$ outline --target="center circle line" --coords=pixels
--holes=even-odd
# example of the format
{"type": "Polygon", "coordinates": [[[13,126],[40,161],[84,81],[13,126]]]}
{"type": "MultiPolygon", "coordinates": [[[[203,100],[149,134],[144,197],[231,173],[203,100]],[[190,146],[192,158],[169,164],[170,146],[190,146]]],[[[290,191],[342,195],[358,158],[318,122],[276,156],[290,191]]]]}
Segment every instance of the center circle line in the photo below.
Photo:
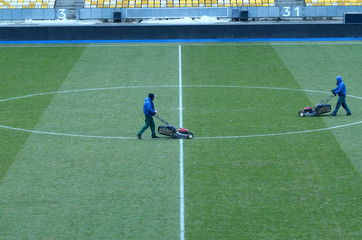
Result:
{"type": "MultiPolygon", "coordinates": [[[[123,86],[113,87],[91,88],[82,89],[66,90],[44,93],[39,93],[10,98],[0,100],[0,103],[3,102],[25,98],[46,95],[68,93],[79,92],[104,90],[125,89],[148,88],[178,88],[178,85],[160,85],[158,86],[123,86]]],[[[228,139],[241,138],[264,137],[273,136],[288,135],[306,133],[322,131],[336,129],[356,125],[362,123],[362,121],[352,123],[317,129],[298,131],[279,133],[259,134],[251,135],[229,136],[200,137],[195,137],[194,140],[215,139],[228,139]]],[[[129,140],[138,139],[135,137],[111,136],[87,135],[79,134],[63,133],[51,132],[18,128],[2,125],[0,125],[0,128],[39,134],[62,136],[74,137],[89,138],[112,139],[124,139],[129,140]]],[[[217,88],[236,88],[259,89],[279,90],[292,91],[312,92],[321,93],[330,93],[326,91],[287,88],[275,87],[251,86],[214,85],[184,85],[181,87],[194,88],[200,88],[204,87],[217,88]]],[[[347,96],[358,99],[362,99],[362,97],[351,95],[347,96]]]]}

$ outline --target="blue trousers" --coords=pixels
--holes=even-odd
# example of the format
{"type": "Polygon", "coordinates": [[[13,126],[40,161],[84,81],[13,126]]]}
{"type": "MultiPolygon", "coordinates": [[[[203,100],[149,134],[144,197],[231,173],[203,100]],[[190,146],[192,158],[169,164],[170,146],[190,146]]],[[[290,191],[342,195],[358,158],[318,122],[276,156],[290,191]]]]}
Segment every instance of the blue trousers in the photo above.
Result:
{"type": "Polygon", "coordinates": [[[342,105],[342,107],[346,110],[347,114],[351,114],[351,112],[347,104],[346,103],[346,96],[344,95],[341,96],[340,95],[337,101],[335,111],[334,109],[333,114],[337,114],[338,111],[341,105],[342,105]]]}

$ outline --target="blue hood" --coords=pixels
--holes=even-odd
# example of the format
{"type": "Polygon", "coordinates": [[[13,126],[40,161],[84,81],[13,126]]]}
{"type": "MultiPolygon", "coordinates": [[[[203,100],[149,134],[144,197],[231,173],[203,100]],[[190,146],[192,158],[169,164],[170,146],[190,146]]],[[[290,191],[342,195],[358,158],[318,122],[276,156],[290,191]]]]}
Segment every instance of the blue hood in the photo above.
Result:
{"type": "Polygon", "coordinates": [[[336,85],[339,85],[342,81],[342,80],[341,76],[337,76],[336,78],[337,82],[336,85]]]}
{"type": "Polygon", "coordinates": [[[346,95],[347,91],[346,87],[340,76],[338,76],[336,77],[337,83],[337,87],[331,91],[334,91],[332,92],[339,95],[340,96],[346,95]]]}

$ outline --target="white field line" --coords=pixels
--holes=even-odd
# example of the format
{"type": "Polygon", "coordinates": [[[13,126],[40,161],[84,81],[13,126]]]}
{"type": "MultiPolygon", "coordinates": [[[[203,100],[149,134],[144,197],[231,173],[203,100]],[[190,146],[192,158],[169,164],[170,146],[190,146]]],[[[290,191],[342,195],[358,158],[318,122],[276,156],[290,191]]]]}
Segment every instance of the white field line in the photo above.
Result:
{"type": "MultiPolygon", "coordinates": [[[[0,100],[0,103],[3,102],[25,98],[28,98],[38,96],[56,94],[90,91],[124,89],[149,88],[174,88],[178,87],[180,90],[180,127],[182,127],[182,88],[197,88],[195,87],[204,88],[208,87],[213,88],[236,88],[259,89],[275,90],[296,91],[308,92],[325,93],[330,93],[325,91],[286,88],[274,87],[248,86],[237,86],[215,85],[182,85],[181,63],[180,63],[179,70],[179,85],[170,85],[148,86],[130,86],[108,87],[101,88],[81,89],[69,90],[53,92],[32,94],[0,100]]],[[[357,122],[341,125],[320,129],[309,130],[301,131],[297,131],[282,133],[260,134],[253,135],[233,136],[226,136],[204,137],[195,137],[194,140],[199,139],[216,139],[239,138],[261,137],[274,136],[295,134],[302,133],[307,133],[328,130],[351,126],[356,125],[362,123],[362,120],[357,122]]],[[[89,135],[51,132],[25,129],[2,125],[0,125],[0,129],[1,128],[20,131],[41,134],[74,137],[92,138],[109,139],[137,139],[134,137],[111,136],[89,135]]],[[[358,99],[362,99],[362,97],[352,95],[347,96],[358,99]]],[[[181,55],[179,55],[179,63],[181,60],[181,55]]],[[[181,49],[181,45],[179,45],[179,49],[181,49]]]]}
{"type": "MultiPolygon", "coordinates": [[[[184,213],[184,170],[183,157],[184,153],[183,148],[183,139],[180,139],[180,157],[179,162],[180,160],[180,240],[184,240],[185,238],[185,232],[184,213]]],[[[182,66],[181,49],[181,45],[179,45],[179,122],[180,128],[182,128],[183,122],[183,110],[182,87],[182,66]]]]}
{"type": "Polygon", "coordinates": [[[57,94],[66,93],[78,92],[89,91],[107,90],[124,89],[128,89],[147,88],[167,88],[169,87],[174,88],[179,86],[177,85],[163,85],[159,86],[127,86],[111,87],[97,88],[83,89],[67,90],[54,92],[42,93],[33,94],[16,97],[0,100],[0,102],[2,102],[19,99],[25,98],[38,96],[45,95],[57,94]]]}
{"type": "Polygon", "coordinates": [[[130,137],[114,136],[115,137],[109,136],[91,135],[74,134],[62,133],[52,132],[33,130],[26,129],[11,127],[3,125],[0,125],[0,129],[1,128],[12,130],[15,130],[25,132],[40,134],[50,135],[63,136],[72,137],[91,138],[110,139],[138,139],[134,137],[130,137]]]}
{"type": "MultiPolygon", "coordinates": [[[[149,88],[177,88],[180,86],[178,85],[159,85],[157,86],[127,86],[111,87],[97,88],[83,89],[67,90],[54,92],[42,93],[32,94],[16,97],[5,99],[0,100],[0,102],[10,101],[13,100],[25,98],[38,96],[45,95],[57,94],[66,93],[78,92],[89,91],[110,90],[121,89],[126,89],[149,88]]],[[[204,88],[208,87],[211,88],[235,88],[258,89],[276,90],[295,91],[308,92],[325,93],[329,93],[331,92],[315,90],[299,89],[286,88],[274,87],[249,86],[238,86],[216,85],[183,85],[183,87],[192,88],[198,87],[199,88],[204,88]]],[[[353,98],[362,99],[362,97],[351,95],[346,95],[353,98]]]]}
{"type": "Polygon", "coordinates": [[[356,125],[362,123],[362,121],[358,121],[360,122],[357,122],[341,125],[330,127],[318,129],[310,130],[298,131],[292,132],[265,134],[248,135],[238,136],[225,136],[205,137],[199,137],[194,139],[197,139],[201,140],[204,139],[226,139],[243,138],[262,137],[274,136],[289,135],[295,134],[308,133],[322,131],[335,129],[345,127],[356,125]]]}
{"type": "MultiPolygon", "coordinates": [[[[341,125],[325,128],[309,130],[289,132],[282,133],[260,134],[251,135],[231,136],[225,136],[203,137],[197,137],[192,140],[218,139],[226,139],[245,138],[262,137],[275,136],[288,135],[306,133],[316,132],[320,131],[331,130],[355,125],[360,124],[362,123],[362,121],[357,121],[359,122],[355,122],[347,124],[341,125]]],[[[72,134],[42,131],[25,129],[6,126],[4,125],[0,125],[0,128],[25,132],[40,134],[60,136],[75,137],[87,138],[110,139],[122,139],[129,140],[138,139],[135,137],[110,136],[92,135],[72,134]]],[[[181,150],[180,148],[180,152],[181,154],[181,150]]]]}

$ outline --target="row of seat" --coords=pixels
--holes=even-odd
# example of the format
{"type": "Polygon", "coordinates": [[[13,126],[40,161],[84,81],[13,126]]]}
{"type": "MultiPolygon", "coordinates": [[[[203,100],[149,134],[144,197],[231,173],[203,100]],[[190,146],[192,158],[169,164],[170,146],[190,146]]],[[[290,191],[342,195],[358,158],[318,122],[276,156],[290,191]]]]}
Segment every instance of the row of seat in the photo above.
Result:
{"type": "Polygon", "coordinates": [[[55,4],[55,0],[0,0],[0,9],[5,9],[10,8],[8,9],[23,8],[54,8],[55,4]]]}
{"type": "Polygon", "coordinates": [[[250,6],[275,6],[275,0],[85,0],[85,8],[147,8],[180,7],[227,7],[250,6]]]}
{"type": "Polygon", "coordinates": [[[347,6],[350,5],[354,5],[359,6],[357,5],[362,5],[362,0],[305,0],[306,6],[334,6],[343,5],[347,6]]]}

